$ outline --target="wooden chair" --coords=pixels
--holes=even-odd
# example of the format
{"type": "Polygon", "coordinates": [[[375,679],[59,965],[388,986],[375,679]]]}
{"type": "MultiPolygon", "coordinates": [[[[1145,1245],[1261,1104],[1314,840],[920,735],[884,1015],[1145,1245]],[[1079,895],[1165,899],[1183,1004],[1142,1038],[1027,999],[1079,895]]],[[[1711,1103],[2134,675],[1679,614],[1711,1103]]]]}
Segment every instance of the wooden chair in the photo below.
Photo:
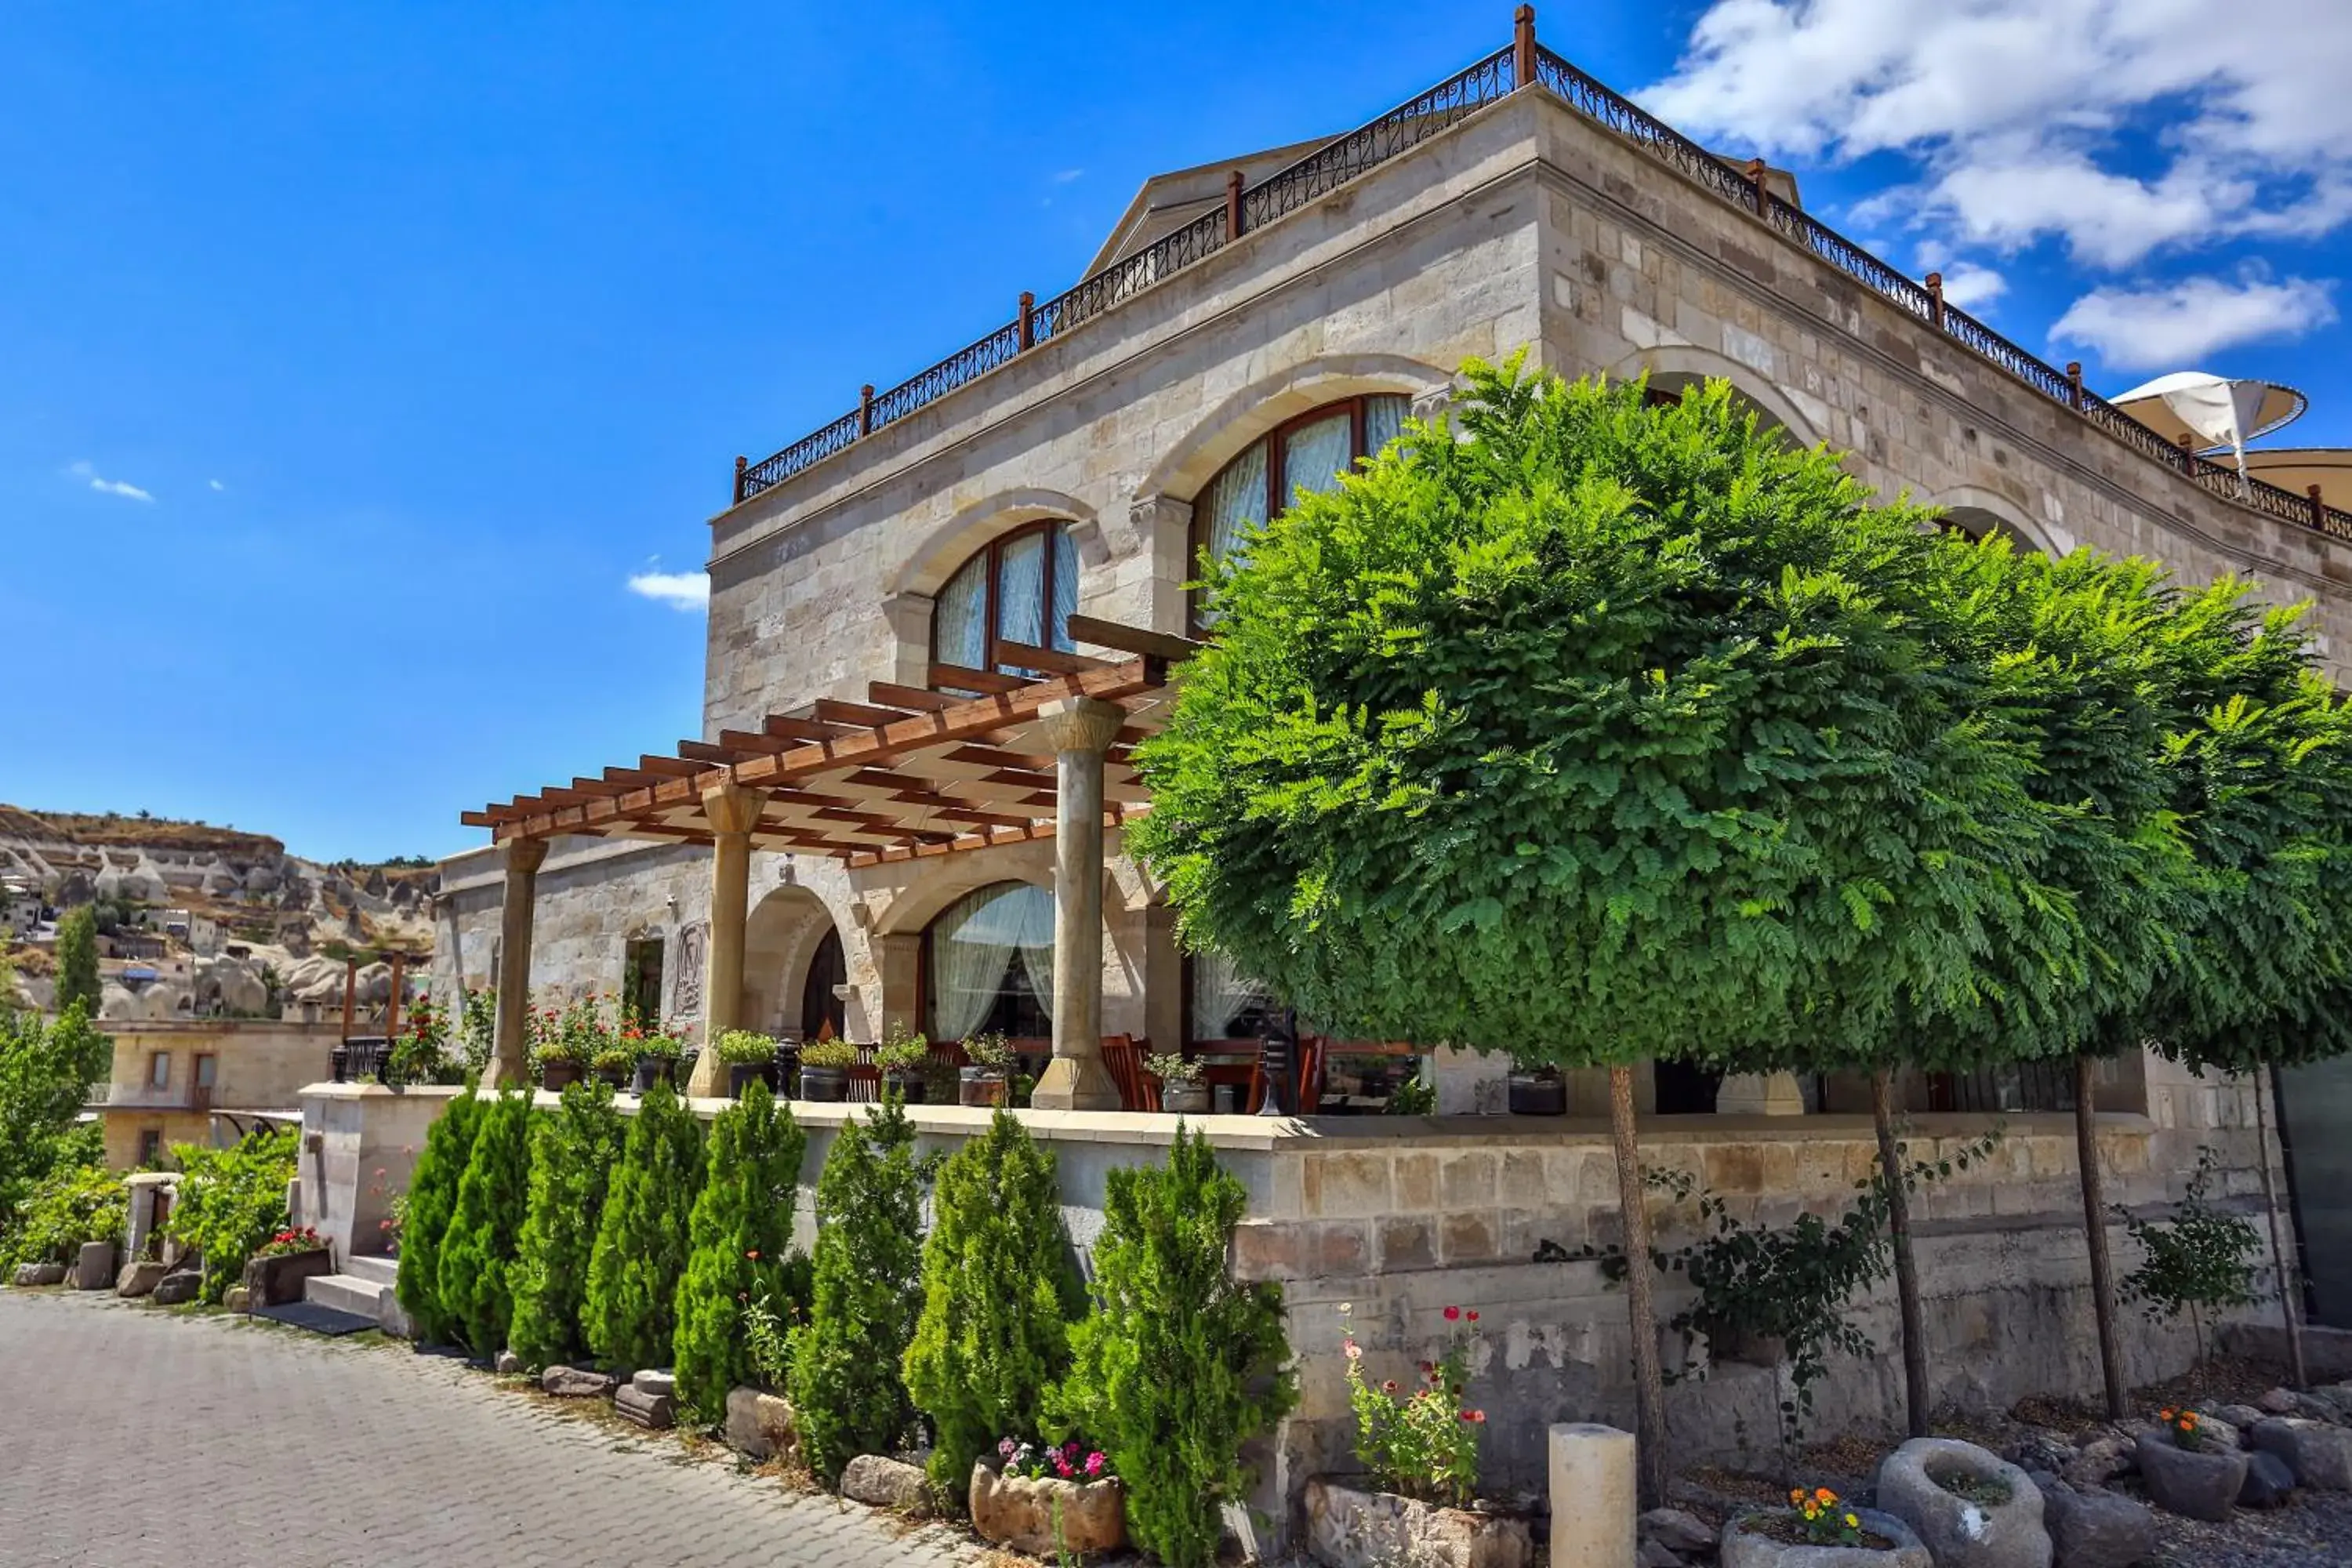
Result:
{"type": "Polygon", "coordinates": [[[1107,1036],[1102,1042],[1102,1056],[1106,1067],[1119,1089],[1122,1110],[1132,1111],[1157,1111],[1160,1107],[1158,1080],[1142,1068],[1148,1042],[1137,1040],[1129,1035],[1107,1036]]]}

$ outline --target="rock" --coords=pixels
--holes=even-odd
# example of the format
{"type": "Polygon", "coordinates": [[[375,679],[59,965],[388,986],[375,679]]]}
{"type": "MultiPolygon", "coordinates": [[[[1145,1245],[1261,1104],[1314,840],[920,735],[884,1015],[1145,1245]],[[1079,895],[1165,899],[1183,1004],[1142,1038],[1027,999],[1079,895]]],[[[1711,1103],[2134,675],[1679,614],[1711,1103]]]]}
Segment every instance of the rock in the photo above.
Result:
{"type": "Polygon", "coordinates": [[[2150,1555],[2157,1546],[2157,1521],[2151,1510],[2135,1500],[2105,1490],[2078,1491],[2061,1479],[2044,1489],[2045,1522],[2053,1538],[2055,1568],[2130,1568],[2150,1555]]]}
{"type": "Polygon", "coordinates": [[[159,1259],[133,1259],[123,1266],[117,1277],[116,1290],[119,1297],[136,1298],[151,1294],[166,1273],[166,1266],[159,1259]]]}
{"type": "Polygon", "coordinates": [[[541,1376],[541,1391],[552,1396],[569,1398],[612,1397],[616,1390],[618,1380],[608,1374],[559,1364],[547,1367],[541,1376]]]}
{"type": "Polygon", "coordinates": [[[2298,1394],[2298,1414],[2306,1417],[2341,1424],[2352,1422],[2352,1394],[2339,1387],[2320,1387],[2298,1394]]]}
{"type": "Polygon", "coordinates": [[[984,1539],[1035,1558],[1051,1560],[1060,1552],[1086,1554],[1113,1551],[1126,1544],[1122,1487],[1115,1479],[1082,1483],[1056,1479],[1006,1478],[983,1462],[975,1464],[970,1485],[969,1507],[974,1530],[984,1539]]]}
{"type": "Polygon", "coordinates": [[[252,1293],[249,1287],[241,1284],[228,1288],[224,1294],[224,1309],[231,1312],[247,1313],[252,1310],[252,1293]]]}
{"type": "Polygon", "coordinates": [[[1733,1519],[1723,1531],[1718,1557],[1719,1568],[1849,1568],[1857,1562],[1866,1562],[1874,1568],[1936,1568],[1932,1555],[1907,1524],[1895,1516],[1876,1510],[1857,1509],[1862,1528],[1895,1542],[1894,1548],[1861,1557],[1847,1548],[1788,1544],[1743,1527],[1754,1514],[1733,1519]]]}
{"type": "Polygon", "coordinates": [[[193,1270],[181,1270],[168,1273],[157,1283],[152,1294],[152,1300],[159,1305],[179,1305],[194,1300],[202,1290],[202,1275],[193,1270]]]}
{"type": "Polygon", "coordinates": [[[2246,1477],[2237,1500],[2241,1507],[2269,1508],[2283,1505],[2295,1488],[2295,1476],[2291,1467],[2275,1454],[2266,1451],[2249,1453],[2246,1477]]]}
{"type": "Polygon", "coordinates": [[[2226,1521],[2244,1481],[2247,1456],[2242,1450],[2185,1450],[2169,1442],[2149,1438],[2137,1444],[2137,1459],[2151,1501],[2166,1511],[2211,1521],[2226,1521]]]}
{"type": "Polygon", "coordinates": [[[2076,1451],[2073,1446],[2055,1435],[2045,1432],[2032,1432],[2012,1442],[2001,1455],[2032,1476],[2038,1472],[2058,1473],[2074,1458],[2076,1451]]]}
{"type": "Polygon", "coordinates": [[[2199,1411],[2200,1436],[2206,1447],[2226,1449],[2246,1447],[2242,1430],[2236,1425],[2216,1415],[2199,1411]]]}
{"type": "Polygon", "coordinates": [[[673,1395],[648,1394],[632,1384],[620,1386],[614,1394],[614,1406],[616,1414],[648,1430],[666,1430],[675,1425],[675,1403],[673,1395]]]}
{"type": "Polygon", "coordinates": [[[675,1376],[667,1371],[646,1370],[635,1372],[629,1382],[640,1394],[651,1396],[676,1398],[675,1376]]]}
{"type": "Polygon", "coordinates": [[[912,1465],[880,1456],[865,1455],[851,1459],[840,1477],[838,1489],[843,1495],[872,1506],[905,1510],[919,1508],[925,1500],[925,1478],[922,1470],[912,1465]]]}
{"type": "Polygon", "coordinates": [[[2278,1456],[2290,1467],[2298,1485],[2315,1489],[2336,1491],[2352,1490],[2352,1431],[2308,1419],[2271,1418],[2254,1426],[2251,1438],[2255,1448],[2278,1456]]]}
{"type": "Polygon", "coordinates": [[[62,1263],[49,1262],[32,1262],[19,1265],[13,1277],[13,1283],[18,1288],[34,1288],[59,1285],[65,1280],[66,1268],[62,1263]]]}
{"type": "Polygon", "coordinates": [[[1331,1568],[1386,1568],[1390,1563],[1419,1568],[1526,1568],[1534,1562],[1535,1545],[1527,1520],[1433,1506],[1391,1494],[1366,1491],[1318,1478],[1308,1482],[1304,1500],[1308,1555],[1331,1568]]]}
{"type": "Polygon", "coordinates": [[[2274,1387],[2263,1394],[2256,1402],[2261,1410],[2273,1415],[2286,1415],[2294,1414],[2299,1403],[2294,1393],[2283,1387],[2274,1387]]]}
{"type": "Polygon", "coordinates": [[[780,1396],[748,1387],[732,1388],[727,1399],[724,1437],[730,1447],[758,1461],[795,1453],[798,1445],[796,1421],[791,1404],[780,1396]]]}
{"type": "Polygon", "coordinates": [[[494,1371],[500,1375],[512,1375],[523,1373],[525,1369],[521,1358],[509,1349],[499,1352],[493,1363],[494,1371]]]}
{"type": "Polygon", "coordinates": [[[2116,1476],[2133,1470],[2137,1464],[2136,1440],[2126,1436],[2106,1436],[2095,1438],[2079,1449],[2074,1458],[2059,1468],[2064,1481],[2077,1488],[2102,1487],[2116,1476]]]}
{"type": "Polygon", "coordinates": [[[1654,1509],[1642,1514],[1637,1521],[1637,1536],[1643,1541],[1654,1540],[1674,1552],[1701,1552],[1712,1550],[1717,1541],[1717,1531],[1694,1515],[1683,1510],[1669,1507],[1654,1509]]]}
{"type": "Polygon", "coordinates": [[[1635,1559],[1635,1568],[1683,1568],[1682,1559],[1672,1550],[1655,1539],[1644,1539],[1640,1542],[1635,1559]]]}
{"type": "Polygon", "coordinates": [[[2225,1422],[2239,1431],[2241,1445],[2245,1441],[2245,1434],[2264,1416],[2265,1413],[2251,1405],[2240,1404],[2228,1404],[2211,1407],[2210,1415],[2225,1422]]]}
{"type": "Polygon", "coordinates": [[[1876,1479],[1876,1506],[1909,1524],[1927,1546],[1938,1568],[2050,1568],[2053,1550],[2042,1522],[2042,1496],[2023,1470],[1973,1443],[1932,1437],[1907,1440],[1883,1461],[1876,1479]],[[1972,1482],[1987,1493],[2006,1492],[2006,1501],[1976,1501],[1948,1489],[1947,1482],[1972,1482]]]}

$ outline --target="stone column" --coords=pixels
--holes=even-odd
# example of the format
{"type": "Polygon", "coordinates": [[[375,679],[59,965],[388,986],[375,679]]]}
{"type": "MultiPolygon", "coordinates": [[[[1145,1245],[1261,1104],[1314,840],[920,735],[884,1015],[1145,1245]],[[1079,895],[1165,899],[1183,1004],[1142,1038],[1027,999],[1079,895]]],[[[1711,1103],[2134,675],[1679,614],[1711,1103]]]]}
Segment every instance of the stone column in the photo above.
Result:
{"type": "Polygon", "coordinates": [[[1127,716],[1119,707],[1093,699],[1071,698],[1046,704],[1039,712],[1043,734],[1057,754],[1053,1058],[1031,1098],[1034,1107],[1052,1110],[1118,1110],[1121,1098],[1101,1058],[1104,828],[1104,756],[1127,716]]]}
{"type": "Polygon", "coordinates": [[[1766,1074],[1726,1076],[1719,1086],[1716,1105],[1717,1115],[1801,1116],[1804,1112],[1803,1092],[1794,1075],[1786,1071],[1766,1074]]]}
{"type": "Polygon", "coordinates": [[[530,1010],[530,990],[536,874],[547,856],[547,839],[512,839],[503,847],[504,879],[497,983],[497,1007],[490,1079],[494,1085],[516,1085],[529,1082],[528,1031],[530,1010]]]}
{"type": "Polygon", "coordinates": [[[1631,1568],[1636,1560],[1637,1444],[1632,1434],[1596,1423],[1559,1424],[1548,1428],[1548,1476],[1551,1514],[1550,1561],[1555,1568],[1631,1568]]]}
{"type": "Polygon", "coordinates": [[[749,902],[750,836],[764,805],[764,795],[730,782],[702,792],[704,812],[714,836],[709,935],[707,946],[702,1049],[689,1085],[689,1093],[707,1096],[718,1094],[721,1070],[715,1046],[720,1035],[741,1026],[744,951],[749,902]]]}

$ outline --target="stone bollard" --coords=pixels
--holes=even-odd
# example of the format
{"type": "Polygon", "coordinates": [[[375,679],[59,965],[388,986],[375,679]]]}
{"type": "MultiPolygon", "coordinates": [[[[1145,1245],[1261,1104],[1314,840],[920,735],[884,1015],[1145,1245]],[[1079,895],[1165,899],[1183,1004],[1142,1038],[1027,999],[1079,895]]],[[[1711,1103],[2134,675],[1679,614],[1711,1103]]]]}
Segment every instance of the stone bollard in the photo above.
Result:
{"type": "Polygon", "coordinates": [[[1632,1434],[1599,1423],[1553,1425],[1549,1430],[1549,1483],[1551,1512],[1550,1568],[1633,1568],[1636,1559],[1637,1476],[1635,1438],[1632,1434]]]}

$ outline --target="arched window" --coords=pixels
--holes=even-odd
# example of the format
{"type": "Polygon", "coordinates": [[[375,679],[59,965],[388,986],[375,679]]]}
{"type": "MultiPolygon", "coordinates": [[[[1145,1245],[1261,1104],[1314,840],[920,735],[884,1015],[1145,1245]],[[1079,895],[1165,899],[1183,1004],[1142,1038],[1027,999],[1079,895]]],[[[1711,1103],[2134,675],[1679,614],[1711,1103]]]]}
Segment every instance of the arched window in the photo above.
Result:
{"type": "Polygon", "coordinates": [[[1262,1038],[1283,1023],[1282,1008],[1270,989],[1244,975],[1232,959],[1213,951],[1186,954],[1184,966],[1187,982],[1185,1033],[1194,1042],[1262,1038]]]}
{"type": "Polygon", "coordinates": [[[1016,1039],[1048,1039],[1052,1032],[1055,903],[1051,890],[1024,882],[1000,882],[965,895],[933,921],[925,932],[923,959],[929,1035],[935,1042],[959,1041],[982,1032],[1001,1033],[1016,1039]]]}
{"type": "Polygon", "coordinates": [[[1075,648],[1066,625],[1077,600],[1077,561],[1068,522],[1049,521],[1027,525],[998,538],[966,562],[938,594],[933,611],[932,656],[936,662],[967,668],[1024,676],[1036,673],[1002,657],[999,643],[1010,642],[1066,651],[1075,648]]]}
{"type": "Polygon", "coordinates": [[[1247,531],[1284,510],[1295,492],[1330,490],[1359,458],[1377,452],[1402,430],[1409,401],[1400,395],[1370,395],[1328,405],[1291,419],[1244,449],[1212,479],[1193,501],[1192,560],[1226,558],[1247,531]]]}

